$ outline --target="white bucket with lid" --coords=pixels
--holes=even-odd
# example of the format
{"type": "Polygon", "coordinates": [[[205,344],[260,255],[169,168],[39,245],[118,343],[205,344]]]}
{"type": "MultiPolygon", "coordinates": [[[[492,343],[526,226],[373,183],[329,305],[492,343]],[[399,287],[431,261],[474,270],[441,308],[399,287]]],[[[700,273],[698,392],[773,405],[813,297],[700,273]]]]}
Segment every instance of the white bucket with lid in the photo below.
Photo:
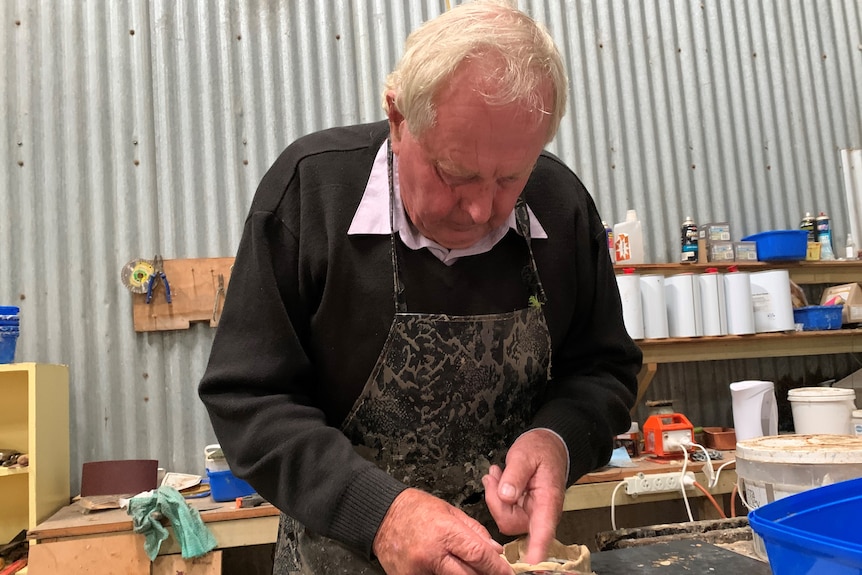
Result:
{"type": "Polygon", "coordinates": [[[796,434],[852,434],[851,419],[853,410],[855,410],[855,390],[851,389],[827,387],[805,387],[789,390],[788,397],[791,407],[796,434]]]}
{"type": "MultiPolygon", "coordinates": [[[[745,506],[751,510],[787,496],[814,488],[851,479],[862,477],[862,437],[846,435],[779,435],[762,437],[738,442],[736,446],[736,467],[740,496],[745,506]]],[[[754,532],[753,539],[755,552],[766,561],[767,556],[762,539],[754,532]]]]}

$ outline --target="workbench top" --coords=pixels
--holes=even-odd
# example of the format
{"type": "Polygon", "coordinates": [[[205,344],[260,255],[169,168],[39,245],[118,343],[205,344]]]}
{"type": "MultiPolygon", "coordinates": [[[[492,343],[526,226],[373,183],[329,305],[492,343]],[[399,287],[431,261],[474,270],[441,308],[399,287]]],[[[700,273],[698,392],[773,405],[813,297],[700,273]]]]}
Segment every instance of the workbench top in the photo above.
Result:
{"type": "MultiPolygon", "coordinates": [[[[132,531],[132,519],[124,509],[114,509],[95,511],[84,513],[84,508],[76,502],[61,509],[28,533],[28,539],[38,540],[132,531]]],[[[202,498],[187,500],[191,507],[198,510],[203,521],[207,523],[276,516],[280,515],[278,509],[267,503],[254,507],[237,509],[234,502],[216,502],[210,496],[202,498]]]]}

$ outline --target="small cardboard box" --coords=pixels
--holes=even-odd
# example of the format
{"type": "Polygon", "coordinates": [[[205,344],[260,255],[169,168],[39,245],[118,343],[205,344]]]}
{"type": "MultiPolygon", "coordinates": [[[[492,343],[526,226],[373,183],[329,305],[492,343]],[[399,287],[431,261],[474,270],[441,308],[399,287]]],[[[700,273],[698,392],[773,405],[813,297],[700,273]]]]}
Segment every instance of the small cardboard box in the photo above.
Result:
{"type": "Polygon", "coordinates": [[[741,241],[739,242],[734,242],[735,261],[740,262],[751,262],[758,261],[757,250],[757,243],[752,241],[741,241]]]}
{"type": "Polygon", "coordinates": [[[827,288],[822,294],[820,305],[832,305],[843,304],[842,317],[842,324],[852,324],[862,322],[862,287],[857,283],[848,283],[827,288]]]}
{"type": "Polygon", "coordinates": [[[734,246],[733,242],[727,241],[713,241],[709,247],[709,262],[721,262],[734,261],[735,257],[734,250],[734,246]]]}
{"type": "Polygon", "coordinates": [[[729,222],[716,222],[700,225],[698,233],[698,238],[706,241],[706,246],[709,247],[715,242],[731,241],[731,227],[729,222]]]}

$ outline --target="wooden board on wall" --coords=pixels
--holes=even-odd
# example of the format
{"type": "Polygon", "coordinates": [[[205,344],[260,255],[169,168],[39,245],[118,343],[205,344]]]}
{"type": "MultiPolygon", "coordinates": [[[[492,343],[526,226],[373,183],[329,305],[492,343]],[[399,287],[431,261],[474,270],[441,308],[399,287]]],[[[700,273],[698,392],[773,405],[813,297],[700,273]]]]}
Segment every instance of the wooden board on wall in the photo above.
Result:
{"type": "Polygon", "coordinates": [[[188,329],[191,323],[205,321],[212,327],[217,326],[230,278],[234,258],[207,258],[164,260],[164,269],[171,290],[172,304],[167,302],[163,283],[159,281],[154,290],[151,302],[147,304],[145,294],[129,294],[133,301],[133,323],[136,332],[141,332],[188,329]],[[219,294],[219,275],[223,277],[224,293],[219,294]]]}

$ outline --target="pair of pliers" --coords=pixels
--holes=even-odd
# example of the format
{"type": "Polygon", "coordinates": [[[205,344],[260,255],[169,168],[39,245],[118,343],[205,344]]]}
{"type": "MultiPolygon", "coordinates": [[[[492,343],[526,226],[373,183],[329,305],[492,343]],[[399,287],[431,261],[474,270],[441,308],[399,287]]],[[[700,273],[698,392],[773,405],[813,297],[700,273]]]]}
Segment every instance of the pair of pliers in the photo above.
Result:
{"type": "Polygon", "coordinates": [[[156,287],[159,280],[161,280],[164,285],[165,291],[165,297],[168,304],[172,304],[170,285],[164,271],[162,255],[155,255],[153,263],[153,272],[149,277],[147,283],[146,303],[149,304],[152,299],[153,292],[156,287]]]}

